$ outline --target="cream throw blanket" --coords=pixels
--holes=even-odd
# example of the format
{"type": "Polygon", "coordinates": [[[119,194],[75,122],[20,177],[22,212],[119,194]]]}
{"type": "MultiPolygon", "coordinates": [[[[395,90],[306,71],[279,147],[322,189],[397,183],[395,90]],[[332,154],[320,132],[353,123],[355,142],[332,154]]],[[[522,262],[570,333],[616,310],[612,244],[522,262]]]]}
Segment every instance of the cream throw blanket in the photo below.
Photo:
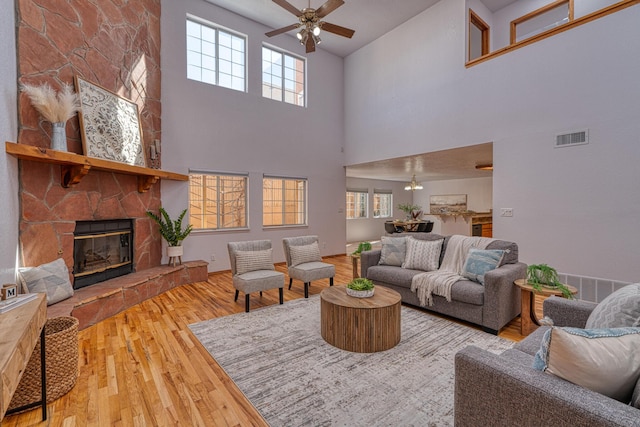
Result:
{"type": "Polygon", "coordinates": [[[441,265],[439,270],[417,274],[412,278],[411,291],[416,292],[422,306],[429,306],[433,305],[433,294],[445,297],[449,303],[451,300],[451,289],[454,283],[465,278],[461,276],[469,249],[473,248],[484,249],[495,239],[480,237],[473,237],[457,235],[452,235],[447,245],[447,248],[441,265]]]}

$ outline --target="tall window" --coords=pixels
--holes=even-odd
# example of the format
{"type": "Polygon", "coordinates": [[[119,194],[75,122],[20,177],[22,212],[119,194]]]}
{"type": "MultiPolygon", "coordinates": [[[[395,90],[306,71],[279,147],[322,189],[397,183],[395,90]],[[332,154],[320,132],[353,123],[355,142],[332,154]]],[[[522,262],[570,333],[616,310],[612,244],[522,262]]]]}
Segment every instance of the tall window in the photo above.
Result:
{"type": "Polygon", "coordinates": [[[246,36],[221,29],[211,24],[205,24],[194,19],[187,19],[187,78],[240,91],[246,91],[245,65],[246,55],[246,36]]]}
{"type": "Polygon", "coordinates": [[[263,46],[262,51],[262,92],[264,97],[300,106],[305,106],[305,62],[303,59],[278,51],[263,46]]]}
{"type": "Polygon", "coordinates": [[[364,190],[349,190],[346,194],[346,207],[347,219],[367,218],[368,214],[368,191],[364,190]]]}
{"type": "Polygon", "coordinates": [[[247,175],[222,175],[211,173],[192,172],[189,176],[189,222],[196,229],[224,229],[247,228],[247,175]]]}
{"type": "Polygon", "coordinates": [[[392,209],[393,205],[392,198],[392,192],[385,190],[374,190],[373,201],[373,218],[387,218],[392,216],[392,209]]]}
{"type": "Polygon", "coordinates": [[[470,61],[484,55],[489,54],[489,26],[476,14],[469,8],[469,37],[468,48],[469,46],[468,60],[470,61]]]}
{"type": "Polygon", "coordinates": [[[265,176],[263,179],[263,226],[282,226],[307,225],[307,180],[303,178],[294,178],[272,177],[265,176]]]}

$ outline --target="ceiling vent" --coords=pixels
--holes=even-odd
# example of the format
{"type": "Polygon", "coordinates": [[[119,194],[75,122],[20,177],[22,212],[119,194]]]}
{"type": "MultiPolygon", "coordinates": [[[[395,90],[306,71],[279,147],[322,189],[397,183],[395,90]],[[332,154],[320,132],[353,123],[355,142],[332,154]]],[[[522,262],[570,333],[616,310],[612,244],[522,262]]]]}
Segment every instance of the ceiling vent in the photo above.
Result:
{"type": "Polygon", "coordinates": [[[588,129],[577,131],[574,132],[556,135],[555,148],[566,147],[571,146],[588,144],[589,140],[588,135],[588,129]]]}

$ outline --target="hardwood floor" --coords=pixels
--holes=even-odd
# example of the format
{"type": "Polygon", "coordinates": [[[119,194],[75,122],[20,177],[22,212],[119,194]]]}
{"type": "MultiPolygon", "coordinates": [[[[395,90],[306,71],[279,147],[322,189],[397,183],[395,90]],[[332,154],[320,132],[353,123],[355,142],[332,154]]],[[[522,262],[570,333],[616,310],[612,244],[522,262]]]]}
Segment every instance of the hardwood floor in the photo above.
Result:
{"type": "MultiPolygon", "coordinates": [[[[84,330],[79,333],[80,374],[76,386],[65,396],[48,405],[48,420],[41,423],[41,411],[35,410],[7,417],[1,423],[3,427],[28,426],[160,426],[172,425],[205,426],[266,426],[267,424],[251,404],[190,332],[188,324],[244,311],[244,298],[233,301],[234,292],[229,272],[210,274],[208,281],[179,287],[144,302],[84,330]]],[[[345,283],[352,278],[351,258],[347,256],[325,257],[336,266],[335,284],[345,283]]],[[[278,304],[278,290],[265,291],[262,298],[257,295],[251,297],[251,309],[278,304]]],[[[499,336],[516,341],[522,340],[519,317],[502,330],[499,336]]],[[[285,302],[303,297],[303,284],[295,280],[291,291],[285,289],[285,302]]],[[[328,284],[328,280],[314,282],[309,290],[311,295],[319,294],[328,284]]],[[[286,273],[285,265],[277,265],[276,269],[286,273]]]]}

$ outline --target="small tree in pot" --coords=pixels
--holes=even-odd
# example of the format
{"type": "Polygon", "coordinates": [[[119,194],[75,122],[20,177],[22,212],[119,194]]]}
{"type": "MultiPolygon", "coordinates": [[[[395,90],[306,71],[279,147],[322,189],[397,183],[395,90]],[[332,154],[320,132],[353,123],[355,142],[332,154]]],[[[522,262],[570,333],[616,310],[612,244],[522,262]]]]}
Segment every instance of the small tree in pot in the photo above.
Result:
{"type": "Polygon", "coordinates": [[[186,215],[187,209],[184,209],[176,220],[172,220],[164,208],[159,208],[160,216],[150,211],[146,212],[148,216],[154,220],[159,226],[160,234],[168,242],[167,256],[174,259],[174,266],[175,264],[175,259],[180,258],[183,254],[183,248],[181,245],[182,241],[189,235],[193,228],[191,224],[184,228],[182,224],[184,216],[186,215]]]}

